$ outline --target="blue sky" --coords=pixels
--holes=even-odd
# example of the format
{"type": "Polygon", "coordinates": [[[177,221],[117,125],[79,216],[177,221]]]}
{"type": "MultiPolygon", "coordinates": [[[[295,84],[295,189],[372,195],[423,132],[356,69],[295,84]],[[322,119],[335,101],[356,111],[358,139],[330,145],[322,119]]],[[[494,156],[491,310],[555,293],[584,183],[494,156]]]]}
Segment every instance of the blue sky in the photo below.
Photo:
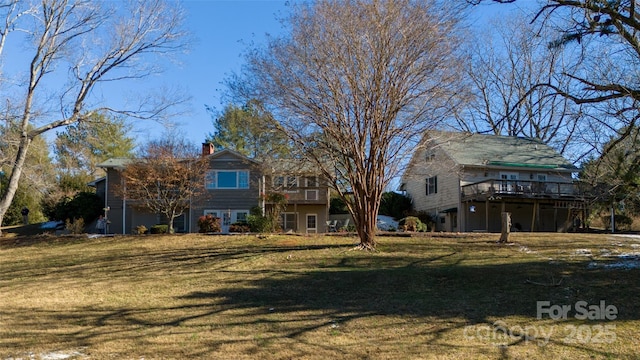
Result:
{"type": "MultiPolygon", "coordinates": [[[[289,8],[286,1],[264,0],[241,1],[201,0],[183,0],[183,7],[187,12],[186,25],[195,39],[188,54],[177,57],[179,63],[170,65],[164,72],[151,80],[159,86],[176,86],[185,89],[192,98],[188,114],[175,119],[181,126],[177,129],[189,140],[199,145],[213,130],[212,118],[205,108],[205,104],[220,110],[224,107],[220,98],[223,87],[222,81],[231,73],[240,69],[242,61],[242,54],[249,43],[264,44],[266,33],[277,35],[283,29],[277,18],[285,15],[289,8]]],[[[137,128],[152,128],[152,136],[158,136],[163,129],[153,124],[140,124],[137,128]]]]}
{"type": "MultiPolygon", "coordinates": [[[[222,81],[231,73],[240,69],[243,60],[242,55],[248,44],[264,44],[266,33],[277,35],[282,33],[282,26],[277,19],[284,17],[290,9],[289,1],[269,0],[243,0],[233,1],[211,0],[184,0],[182,4],[187,13],[186,26],[192,33],[195,39],[188,54],[178,57],[179,63],[170,65],[164,73],[149,80],[155,86],[177,86],[185,89],[192,98],[188,114],[175,119],[180,125],[177,131],[193,142],[199,144],[214,130],[210,114],[205,109],[205,104],[220,110],[225,107],[220,98],[223,87],[222,81]]],[[[498,13],[502,14],[535,4],[535,0],[519,0],[515,4],[503,5],[486,3],[476,7],[472,11],[470,20],[471,26],[482,27],[486,19],[494,16],[498,13]]],[[[153,137],[162,135],[162,127],[149,123],[142,123],[135,127],[153,137]]]]}

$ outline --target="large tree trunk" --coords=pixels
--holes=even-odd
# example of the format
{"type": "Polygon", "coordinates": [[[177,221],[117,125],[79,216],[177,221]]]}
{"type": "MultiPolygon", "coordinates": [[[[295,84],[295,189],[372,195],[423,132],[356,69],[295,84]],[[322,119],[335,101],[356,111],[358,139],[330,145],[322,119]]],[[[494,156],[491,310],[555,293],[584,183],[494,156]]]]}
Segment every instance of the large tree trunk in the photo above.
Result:
{"type": "Polygon", "coordinates": [[[376,243],[377,217],[379,206],[382,196],[382,184],[374,182],[359,186],[354,188],[354,193],[353,206],[351,214],[354,219],[356,230],[360,239],[359,249],[370,250],[375,250],[376,243]]]}
{"type": "Polygon", "coordinates": [[[360,241],[358,248],[365,250],[375,250],[376,242],[375,238],[377,225],[376,222],[375,215],[373,215],[373,220],[365,221],[367,220],[361,220],[360,224],[356,219],[356,227],[357,231],[360,241]]]}
{"type": "Polygon", "coordinates": [[[2,234],[1,227],[3,222],[4,216],[8,210],[12,202],[19,185],[19,180],[26,160],[28,148],[32,140],[24,134],[21,139],[16,158],[9,180],[8,186],[0,200],[0,235],[2,234]]]}

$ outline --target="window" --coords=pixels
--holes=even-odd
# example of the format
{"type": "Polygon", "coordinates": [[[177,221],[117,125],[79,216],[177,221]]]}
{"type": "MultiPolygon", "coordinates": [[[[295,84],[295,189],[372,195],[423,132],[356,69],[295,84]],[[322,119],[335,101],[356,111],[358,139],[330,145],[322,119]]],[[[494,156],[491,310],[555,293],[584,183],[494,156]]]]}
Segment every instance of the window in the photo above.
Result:
{"type": "Polygon", "coordinates": [[[238,211],[236,214],[236,221],[239,222],[245,222],[247,221],[247,217],[248,213],[247,211],[238,211]]]}
{"type": "Polygon", "coordinates": [[[519,178],[519,174],[517,173],[513,173],[501,172],[500,175],[501,179],[504,180],[518,180],[519,178]]]}
{"type": "Polygon", "coordinates": [[[280,220],[280,224],[283,230],[285,231],[292,230],[296,231],[296,214],[294,213],[283,213],[281,216],[280,220]]]}
{"type": "Polygon", "coordinates": [[[432,151],[427,151],[426,154],[425,158],[426,162],[431,162],[435,161],[435,153],[432,151]]]}
{"type": "Polygon", "coordinates": [[[204,210],[204,215],[211,215],[215,217],[218,217],[218,211],[214,210],[204,210]]]}
{"type": "Polygon", "coordinates": [[[240,171],[242,172],[238,172],[238,188],[244,189],[248,189],[249,187],[249,175],[248,171],[240,171]]]}
{"type": "Polygon", "coordinates": [[[277,189],[287,189],[294,188],[298,186],[298,180],[296,176],[276,176],[273,180],[274,187],[277,189]]]}
{"type": "Polygon", "coordinates": [[[517,182],[519,178],[519,173],[501,172],[500,175],[501,181],[502,179],[501,185],[501,189],[499,189],[503,192],[512,192],[516,191],[517,187],[517,182]]]}
{"type": "Polygon", "coordinates": [[[305,193],[305,200],[318,200],[318,190],[306,190],[305,193]]]}
{"type": "Polygon", "coordinates": [[[437,176],[435,176],[426,179],[426,195],[430,195],[438,193],[437,192],[437,176]]]}
{"type": "Polygon", "coordinates": [[[307,227],[306,225],[307,231],[317,231],[317,215],[315,214],[308,214],[307,217],[307,227]]]}
{"type": "Polygon", "coordinates": [[[542,182],[546,182],[547,180],[547,175],[545,174],[537,174],[537,181],[542,182]]]}
{"type": "Polygon", "coordinates": [[[318,182],[317,177],[313,176],[308,176],[310,177],[305,177],[305,186],[308,187],[318,187],[318,182]]]}
{"type": "Polygon", "coordinates": [[[288,188],[294,188],[298,186],[298,180],[296,176],[287,176],[286,178],[286,182],[285,186],[288,188]]]}
{"type": "Polygon", "coordinates": [[[249,171],[242,170],[238,171],[216,170],[218,171],[208,171],[206,178],[206,189],[249,189],[249,171]]]}

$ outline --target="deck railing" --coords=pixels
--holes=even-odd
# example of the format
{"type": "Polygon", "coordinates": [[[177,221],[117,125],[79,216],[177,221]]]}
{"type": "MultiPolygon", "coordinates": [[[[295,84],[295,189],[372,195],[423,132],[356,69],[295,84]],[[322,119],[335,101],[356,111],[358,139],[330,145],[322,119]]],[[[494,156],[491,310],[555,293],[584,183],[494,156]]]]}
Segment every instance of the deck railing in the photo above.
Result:
{"type": "Polygon", "coordinates": [[[555,198],[578,197],[583,194],[577,183],[571,182],[526,181],[514,180],[488,180],[480,182],[461,186],[463,200],[480,196],[501,196],[524,197],[542,197],[555,198]]]}

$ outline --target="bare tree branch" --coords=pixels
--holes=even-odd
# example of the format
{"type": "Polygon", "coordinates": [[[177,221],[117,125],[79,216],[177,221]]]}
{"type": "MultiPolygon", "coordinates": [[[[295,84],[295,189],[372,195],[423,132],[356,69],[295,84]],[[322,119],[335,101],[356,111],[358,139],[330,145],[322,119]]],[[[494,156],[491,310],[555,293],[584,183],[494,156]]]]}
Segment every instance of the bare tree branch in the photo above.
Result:
{"type": "MultiPolygon", "coordinates": [[[[130,1],[125,8],[107,7],[115,5],[107,2],[95,2],[87,0],[43,0],[26,11],[18,13],[11,6],[23,2],[7,2],[8,10],[1,41],[6,37],[7,31],[19,21],[24,19],[24,28],[36,45],[30,49],[31,55],[20,115],[20,140],[16,157],[12,164],[9,185],[0,202],[0,223],[15,194],[30,144],[34,138],[49,130],[74,123],[100,111],[112,108],[104,103],[94,106],[88,102],[91,93],[102,83],[143,77],[150,74],[150,68],[145,66],[148,55],[168,55],[184,48],[186,34],[181,28],[183,17],[182,12],[177,3],[160,0],[148,0],[130,1]],[[64,67],[73,75],[67,88],[60,87],[60,114],[57,119],[38,115],[35,102],[52,104],[52,99],[43,85],[44,79],[55,70],[64,67]],[[33,123],[36,116],[41,125],[35,128],[33,123]]],[[[141,117],[149,117],[167,110],[168,104],[162,104],[141,117]]]]}
{"type": "Polygon", "coordinates": [[[272,39],[267,48],[250,53],[244,75],[229,83],[232,93],[259,99],[269,106],[285,132],[322,171],[345,202],[353,217],[363,247],[370,248],[374,245],[377,212],[383,191],[416,144],[425,130],[435,128],[458,99],[461,72],[457,66],[464,62],[458,51],[463,39],[456,36],[459,10],[436,1],[381,1],[346,0],[342,1],[321,1],[297,7],[289,21],[291,33],[289,38],[272,39]]]}

